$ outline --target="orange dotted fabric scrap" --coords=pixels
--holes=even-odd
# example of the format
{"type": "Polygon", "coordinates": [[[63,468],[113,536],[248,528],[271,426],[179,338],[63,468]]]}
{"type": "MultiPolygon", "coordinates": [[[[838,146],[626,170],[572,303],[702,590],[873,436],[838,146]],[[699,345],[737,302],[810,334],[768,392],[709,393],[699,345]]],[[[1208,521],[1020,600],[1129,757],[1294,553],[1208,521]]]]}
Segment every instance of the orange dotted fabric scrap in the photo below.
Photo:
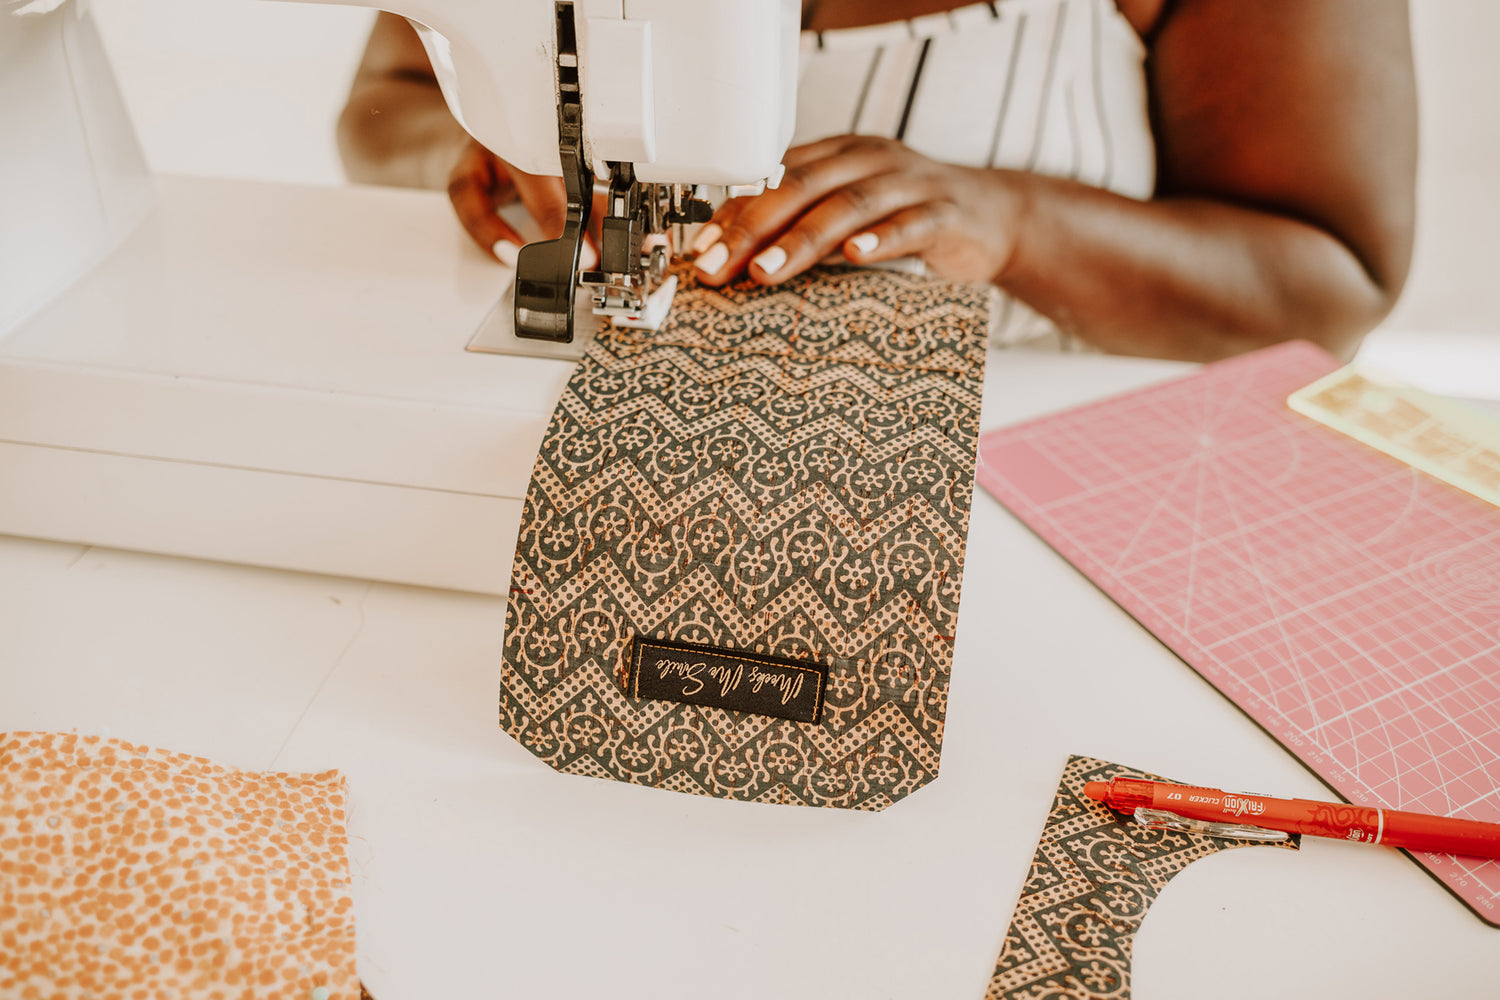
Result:
{"type": "Polygon", "coordinates": [[[345,827],[345,783],[338,771],[304,774],[241,771],[199,758],[97,737],[50,733],[0,733],[0,998],[131,1000],[288,997],[350,1000],[359,997],[345,827]]]}

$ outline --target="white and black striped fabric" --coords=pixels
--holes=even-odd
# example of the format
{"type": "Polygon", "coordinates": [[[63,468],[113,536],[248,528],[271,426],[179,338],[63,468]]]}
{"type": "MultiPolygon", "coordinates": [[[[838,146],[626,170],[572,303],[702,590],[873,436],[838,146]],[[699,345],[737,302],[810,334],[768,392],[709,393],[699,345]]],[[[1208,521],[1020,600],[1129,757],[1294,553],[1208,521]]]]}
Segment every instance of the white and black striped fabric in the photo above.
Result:
{"type": "MultiPolygon", "coordinates": [[[[1023,169],[1075,180],[1137,198],[1148,198],[1154,186],[1155,162],[1147,108],[1143,44],[1111,0],[997,0],[907,21],[802,35],[795,145],[849,132],[897,138],[928,157],[965,165],[1023,169]]],[[[993,343],[1012,343],[1052,332],[1051,324],[1019,303],[1007,301],[997,309],[993,343]]]]}

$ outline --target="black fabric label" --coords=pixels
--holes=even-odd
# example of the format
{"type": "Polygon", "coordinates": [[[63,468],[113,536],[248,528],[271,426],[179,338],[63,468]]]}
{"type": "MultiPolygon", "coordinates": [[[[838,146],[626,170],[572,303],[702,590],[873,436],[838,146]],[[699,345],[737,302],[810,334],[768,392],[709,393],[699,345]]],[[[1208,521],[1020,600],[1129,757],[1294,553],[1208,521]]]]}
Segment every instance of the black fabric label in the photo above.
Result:
{"type": "Polygon", "coordinates": [[[740,652],[716,647],[681,643],[636,636],[631,658],[628,682],[631,697],[664,700],[814,723],[820,720],[828,668],[820,664],[740,652]]]}

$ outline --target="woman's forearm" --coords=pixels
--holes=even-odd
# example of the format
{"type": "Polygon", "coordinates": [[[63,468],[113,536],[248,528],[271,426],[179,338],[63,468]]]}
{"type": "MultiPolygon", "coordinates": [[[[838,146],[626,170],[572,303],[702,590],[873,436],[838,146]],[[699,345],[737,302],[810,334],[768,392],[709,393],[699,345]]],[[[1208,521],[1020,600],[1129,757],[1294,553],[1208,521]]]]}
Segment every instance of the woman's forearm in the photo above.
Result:
{"type": "Polygon", "coordinates": [[[1110,352],[1208,361],[1294,337],[1312,340],[1341,356],[1352,355],[1361,337],[1384,317],[1397,298],[1406,271],[1381,277],[1372,274],[1349,247],[1324,229],[1287,217],[1210,199],[1182,197],[1143,202],[1069,182],[1036,175],[994,171],[991,178],[997,198],[1010,199],[1015,241],[1013,252],[995,280],[999,286],[1056,322],[1060,328],[1110,352]]]}

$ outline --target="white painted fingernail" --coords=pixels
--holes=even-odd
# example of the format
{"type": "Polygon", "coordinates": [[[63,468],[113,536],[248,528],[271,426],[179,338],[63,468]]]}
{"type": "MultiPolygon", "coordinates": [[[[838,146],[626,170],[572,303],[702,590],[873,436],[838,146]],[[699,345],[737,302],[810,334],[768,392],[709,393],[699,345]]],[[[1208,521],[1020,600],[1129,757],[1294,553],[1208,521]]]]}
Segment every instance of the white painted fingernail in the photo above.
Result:
{"type": "Polygon", "coordinates": [[[494,254],[501,263],[509,267],[516,267],[520,246],[508,240],[500,240],[495,243],[492,249],[494,254]]]}
{"type": "Polygon", "coordinates": [[[599,260],[599,254],[590,243],[584,242],[581,248],[579,265],[581,270],[592,270],[597,264],[599,260]]]}
{"type": "Polygon", "coordinates": [[[712,223],[707,223],[699,232],[695,238],[692,247],[695,253],[702,254],[716,243],[722,235],[722,230],[719,225],[712,223]]]}
{"type": "Polygon", "coordinates": [[[850,241],[851,245],[862,255],[867,255],[876,249],[879,244],[879,236],[872,232],[866,232],[855,236],[850,241]]]}
{"type": "Polygon", "coordinates": [[[724,265],[727,261],[729,254],[728,248],[722,243],[717,243],[698,257],[695,263],[697,269],[707,275],[715,275],[724,265]]]}
{"type": "Polygon", "coordinates": [[[772,275],[782,268],[787,260],[787,252],[779,246],[772,246],[753,259],[753,263],[757,265],[766,275],[772,275]]]}

